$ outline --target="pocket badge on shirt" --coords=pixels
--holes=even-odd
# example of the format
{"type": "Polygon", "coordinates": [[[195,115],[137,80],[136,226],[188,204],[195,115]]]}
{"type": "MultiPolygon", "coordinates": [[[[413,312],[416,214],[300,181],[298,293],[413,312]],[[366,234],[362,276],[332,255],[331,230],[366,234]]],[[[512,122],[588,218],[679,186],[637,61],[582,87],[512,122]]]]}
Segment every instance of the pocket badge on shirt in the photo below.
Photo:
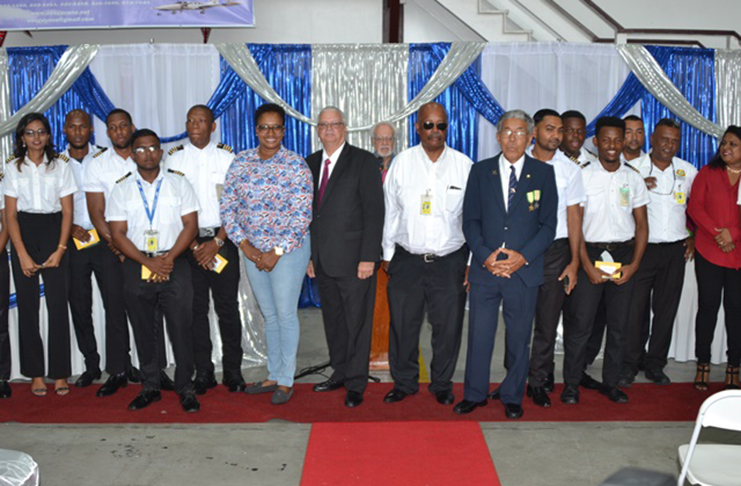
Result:
{"type": "Polygon", "coordinates": [[[676,192],[674,193],[675,197],[675,200],[677,204],[682,205],[686,204],[686,194],[683,192],[676,192]]]}
{"type": "Polygon", "coordinates": [[[217,183],[215,186],[217,198],[217,200],[221,201],[220,200],[222,195],[223,189],[223,184],[217,183]]]}
{"type": "Polygon", "coordinates": [[[630,189],[627,185],[620,188],[619,191],[619,202],[621,207],[626,208],[630,207],[630,189]]]}

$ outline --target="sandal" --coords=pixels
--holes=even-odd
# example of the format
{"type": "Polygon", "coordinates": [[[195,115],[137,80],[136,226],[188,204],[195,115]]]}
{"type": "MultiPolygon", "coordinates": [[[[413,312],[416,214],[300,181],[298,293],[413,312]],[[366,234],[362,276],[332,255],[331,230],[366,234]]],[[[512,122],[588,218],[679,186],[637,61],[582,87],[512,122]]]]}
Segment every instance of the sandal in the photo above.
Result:
{"type": "Polygon", "coordinates": [[[694,382],[694,388],[700,391],[706,391],[709,386],[709,377],[710,367],[709,363],[697,363],[696,376],[694,382]]]}
{"type": "Polygon", "coordinates": [[[739,389],[739,366],[734,366],[728,365],[726,370],[725,383],[725,389],[730,390],[739,389]]]}
{"type": "Polygon", "coordinates": [[[31,385],[31,393],[35,396],[39,397],[43,397],[47,395],[47,389],[46,384],[43,380],[43,378],[33,378],[31,385]],[[40,386],[38,383],[40,380],[40,386]]]}
{"type": "Polygon", "coordinates": [[[67,386],[63,386],[65,387],[60,387],[55,389],[55,393],[60,396],[65,396],[69,394],[70,390],[71,389],[67,386]]]}

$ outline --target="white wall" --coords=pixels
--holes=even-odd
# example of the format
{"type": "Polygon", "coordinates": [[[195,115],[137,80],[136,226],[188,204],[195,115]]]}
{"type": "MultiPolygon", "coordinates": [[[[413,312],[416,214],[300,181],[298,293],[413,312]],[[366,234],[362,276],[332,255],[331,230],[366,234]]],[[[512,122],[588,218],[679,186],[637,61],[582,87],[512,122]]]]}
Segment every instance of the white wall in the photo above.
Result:
{"type": "Polygon", "coordinates": [[[741,19],[741,0],[714,0],[710,1],[694,0],[595,0],[596,4],[622,25],[626,28],[651,29],[730,30],[739,30],[741,19]]]}

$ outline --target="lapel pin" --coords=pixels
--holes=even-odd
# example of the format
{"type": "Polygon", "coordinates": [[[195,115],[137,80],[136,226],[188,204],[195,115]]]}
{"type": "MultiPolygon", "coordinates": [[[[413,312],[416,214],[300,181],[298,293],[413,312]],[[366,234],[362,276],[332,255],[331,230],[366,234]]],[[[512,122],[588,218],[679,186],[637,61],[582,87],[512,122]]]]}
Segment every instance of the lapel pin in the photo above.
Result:
{"type": "Polygon", "coordinates": [[[526,174],[526,178],[529,179],[530,178],[530,174],[526,174]]]}
{"type": "Polygon", "coordinates": [[[498,173],[496,169],[492,170],[492,175],[498,175],[498,173]]]}

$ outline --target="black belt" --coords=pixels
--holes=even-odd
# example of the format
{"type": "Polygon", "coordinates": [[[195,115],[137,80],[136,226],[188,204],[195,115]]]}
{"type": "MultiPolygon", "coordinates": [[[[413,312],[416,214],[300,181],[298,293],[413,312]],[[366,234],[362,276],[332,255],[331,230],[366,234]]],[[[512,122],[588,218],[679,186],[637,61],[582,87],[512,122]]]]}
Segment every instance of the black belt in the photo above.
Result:
{"type": "Polygon", "coordinates": [[[143,254],[150,258],[152,258],[158,256],[167,254],[170,250],[161,250],[163,251],[150,252],[142,251],[143,254]]]}
{"type": "Polygon", "coordinates": [[[685,240],[683,238],[682,240],[678,240],[673,242],[668,242],[652,243],[648,243],[648,245],[657,246],[668,246],[680,244],[680,243],[683,244],[685,240]]]}
{"type": "Polygon", "coordinates": [[[425,263],[431,263],[442,260],[451,256],[465,249],[465,245],[460,249],[445,255],[438,255],[433,253],[419,254],[412,253],[407,251],[406,249],[399,245],[398,244],[396,250],[414,257],[422,258],[425,263]]]}
{"type": "Polygon", "coordinates": [[[218,232],[220,231],[221,227],[211,227],[209,228],[199,228],[198,232],[198,236],[202,238],[209,237],[213,237],[217,236],[218,232]]]}
{"type": "Polygon", "coordinates": [[[604,243],[598,242],[586,242],[587,246],[609,251],[616,249],[620,249],[624,248],[633,247],[635,243],[634,238],[626,241],[620,242],[608,242],[604,243]]]}
{"type": "Polygon", "coordinates": [[[560,247],[568,246],[569,242],[568,238],[558,238],[560,239],[555,239],[551,244],[552,249],[553,248],[562,248],[560,247]]]}

